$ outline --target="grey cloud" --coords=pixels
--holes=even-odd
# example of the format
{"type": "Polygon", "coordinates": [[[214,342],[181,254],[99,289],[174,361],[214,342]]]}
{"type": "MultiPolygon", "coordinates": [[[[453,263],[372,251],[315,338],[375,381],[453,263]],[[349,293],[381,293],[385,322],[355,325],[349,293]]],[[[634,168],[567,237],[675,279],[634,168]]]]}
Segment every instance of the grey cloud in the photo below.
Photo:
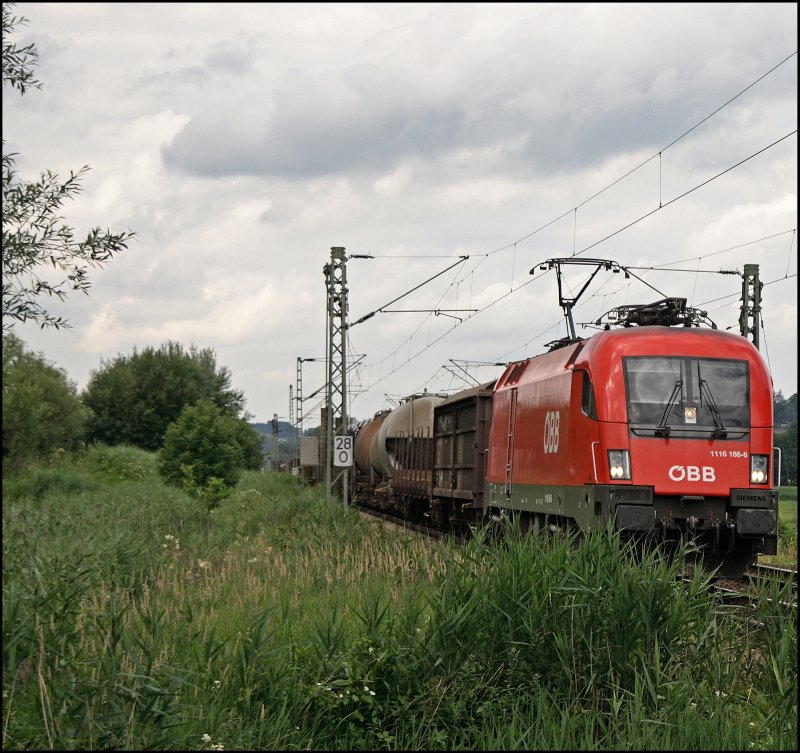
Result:
{"type": "Polygon", "coordinates": [[[610,112],[579,118],[567,112],[551,121],[532,128],[520,155],[525,163],[533,169],[547,173],[589,166],[621,152],[645,149],[655,152],[666,145],[682,132],[683,126],[688,109],[673,102],[649,103],[629,108],[621,108],[610,112]]]}
{"type": "Polygon", "coordinates": [[[202,176],[251,175],[306,177],[353,171],[387,172],[404,159],[436,160],[457,149],[500,148],[494,170],[556,171],[583,165],[625,149],[662,146],[675,136],[677,108],[674,102],[650,103],[580,118],[567,109],[540,116],[517,105],[503,104],[482,113],[459,100],[421,101],[410,96],[393,103],[373,102],[361,95],[348,107],[320,92],[306,91],[295,101],[275,102],[273,117],[248,122],[246,108],[237,124],[207,113],[195,117],[162,152],[167,167],[202,176]]]}
{"type": "MultiPolygon", "coordinates": [[[[720,81],[702,78],[690,55],[677,64],[669,44],[642,53],[641,65],[602,68],[603,40],[595,40],[594,47],[565,56],[544,29],[530,21],[494,40],[468,40],[466,27],[427,44],[407,29],[396,31],[397,37],[371,39],[373,62],[357,62],[337,71],[323,70],[313,75],[297,69],[284,70],[261,86],[252,80],[246,92],[233,80],[229,89],[213,96],[213,109],[191,112],[192,119],[161,152],[167,168],[197,176],[255,175],[295,179],[345,173],[386,173],[405,160],[443,161],[456,150],[489,151],[472,170],[487,174],[544,175],[590,165],[623,151],[659,150],[721,103],[704,98],[712,86],[718,97],[720,81]],[[383,59],[374,51],[379,42],[388,46],[383,59]],[[445,49],[460,53],[451,60],[445,49]]],[[[740,85],[747,60],[739,60],[737,68],[727,64],[719,74],[740,85]]]]}
{"type": "MultiPolygon", "coordinates": [[[[242,40],[220,42],[213,46],[212,51],[197,65],[162,70],[160,66],[176,57],[175,49],[167,50],[157,62],[159,73],[146,73],[137,80],[131,88],[132,92],[142,88],[152,87],[175,90],[177,86],[203,86],[219,76],[241,76],[251,73],[255,64],[257,49],[265,37],[259,35],[242,40]]],[[[187,93],[190,97],[195,94],[193,90],[187,93]]]]}
{"type": "Polygon", "coordinates": [[[162,152],[167,166],[193,174],[208,176],[251,174],[303,177],[336,173],[343,170],[385,171],[403,157],[416,156],[427,159],[456,144],[469,141],[463,108],[456,102],[416,103],[409,97],[392,104],[375,101],[368,87],[330,91],[302,72],[294,71],[286,75],[276,91],[271,106],[273,114],[266,118],[250,102],[242,106],[224,106],[225,116],[221,117],[218,110],[197,115],[162,152]]]}

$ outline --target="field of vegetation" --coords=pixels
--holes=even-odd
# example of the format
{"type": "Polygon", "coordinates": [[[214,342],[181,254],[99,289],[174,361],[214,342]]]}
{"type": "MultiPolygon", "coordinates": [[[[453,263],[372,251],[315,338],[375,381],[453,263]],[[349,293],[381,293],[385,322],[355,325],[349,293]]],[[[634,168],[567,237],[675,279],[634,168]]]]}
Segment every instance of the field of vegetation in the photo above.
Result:
{"type": "MultiPolygon", "coordinates": [[[[509,534],[502,545],[434,543],[369,520],[289,475],[245,472],[233,494],[212,508],[161,481],[153,452],[95,446],[75,458],[63,458],[3,477],[3,749],[233,750],[237,749],[334,750],[560,749],[565,750],[797,750],[797,614],[779,605],[791,595],[773,586],[747,621],[709,592],[706,575],[680,583],[676,565],[648,555],[638,562],[615,535],[596,534],[577,547],[569,536],[546,539],[509,534]]],[[[792,540],[781,551],[796,554],[796,491],[792,540]]]]}
{"type": "Polygon", "coordinates": [[[780,510],[780,514],[781,520],[792,521],[797,521],[797,511],[798,495],[797,486],[783,486],[779,488],[780,510]]]}
{"type": "Polygon", "coordinates": [[[758,559],[765,564],[797,568],[798,501],[797,486],[781,486],[779,490],[779,546],[778,553],[773,556],[763,556],[758,559]]]}

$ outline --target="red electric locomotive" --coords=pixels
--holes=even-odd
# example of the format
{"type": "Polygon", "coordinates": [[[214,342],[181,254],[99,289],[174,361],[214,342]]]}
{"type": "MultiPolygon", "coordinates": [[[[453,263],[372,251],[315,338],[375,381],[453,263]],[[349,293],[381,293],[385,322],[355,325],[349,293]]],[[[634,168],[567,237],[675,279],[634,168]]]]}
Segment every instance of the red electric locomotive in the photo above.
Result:
{"type": "Polygon", "coordinates": [[[746,338],[717,330],[649,326],[601,332],[592,337],[509,366],[495,385],[486,474],[486,507],[499,512],[513,511],[533,528],[570,522],[587,531],[612,519],[625,531],[656,534],[660,539],[693,541],[703,552],[707,564],[738,574],[760,553],[775,554],[777,542],[777,491],[772,488],[772,381],[760,354],[746,338]]]}

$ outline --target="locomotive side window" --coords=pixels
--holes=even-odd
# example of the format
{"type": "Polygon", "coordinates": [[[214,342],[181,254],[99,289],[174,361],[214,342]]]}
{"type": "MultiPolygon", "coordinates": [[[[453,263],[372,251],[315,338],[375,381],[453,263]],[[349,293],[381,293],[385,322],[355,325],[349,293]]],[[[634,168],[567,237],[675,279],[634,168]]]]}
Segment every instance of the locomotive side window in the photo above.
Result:
{"type": "Polygon", "coordinates": [[[592,383],[587,371],[583,373],[581,408],[583,413],[593,420],[597,420],[597,411],[594,391],[592,383]]]}
{"type": "Polygon", "coordinates": [[[711,431],[715,437],[727,437],[732,428],[739,435],[750,426],[749,370],[747,362],[721,359],[672,357],[624,357],[623,361],[629,422],[632,428],[643,430],[652,428],[657,436],[695,435],[699,432],[711,431]]]}

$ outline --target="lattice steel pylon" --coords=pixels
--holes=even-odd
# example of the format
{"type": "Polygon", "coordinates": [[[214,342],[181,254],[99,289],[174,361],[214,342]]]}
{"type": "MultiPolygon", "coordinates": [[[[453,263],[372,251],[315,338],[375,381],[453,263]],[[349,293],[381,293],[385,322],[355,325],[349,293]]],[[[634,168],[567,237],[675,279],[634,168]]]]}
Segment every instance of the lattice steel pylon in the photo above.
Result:
{"type": "Polygon", "coordinates": [[[299,468],[299,463],[298,457],[299,447],[295,423],[295,418],[293,392],[293,386],[289,383],[289,421],[291,436],[291,444],[292,450],[291,465],[292,469],[299,468]]]}
{"type": "Polygon", "coordinates": [[[278,414],[273,414],[273,417],[271,425],[272,429],[271,442],[271,454],[272,470],[276,471],[280,469],[279,458],[279,454],[278,435],[279,431],[278,420],[278,414]]]}
{"type": "Polygon", "coordinates": [[[296,406],[297,428],[299,437],[302,437],[303,433],[303,404],[302,365],[303,361],[308,360],[297,356],[296,369],[296,390],[295,394],[296,406]]]}
{"type": "Polygon", "coordinates": [[[759,338],[761,303],[761,291],[764,285],[759,280],[759,264],[745,264],[744,268],[742,288],[741,311],[739,320],[741,336],[751,339],[757,350],[759,347],[759,338]]]}
{"type": "Polygon", "coordinates": [[[326,356],[328,371],[326,391],[327,415],[327,433],[325,471],[326,494],[329,498],[334,488],[338,490],[340,479],[343,501],[347,504],[348,490],[347,485],[349,469],[345,468],[335,479],[333,475],[333,461],[334,435],[338,433],[344,435],[348,430],[346,366],[348,301],[347,297],[346,258],[344,247],[331,247],[331,261],[322,268],[326,279],[328,335],[326,356]]]}

